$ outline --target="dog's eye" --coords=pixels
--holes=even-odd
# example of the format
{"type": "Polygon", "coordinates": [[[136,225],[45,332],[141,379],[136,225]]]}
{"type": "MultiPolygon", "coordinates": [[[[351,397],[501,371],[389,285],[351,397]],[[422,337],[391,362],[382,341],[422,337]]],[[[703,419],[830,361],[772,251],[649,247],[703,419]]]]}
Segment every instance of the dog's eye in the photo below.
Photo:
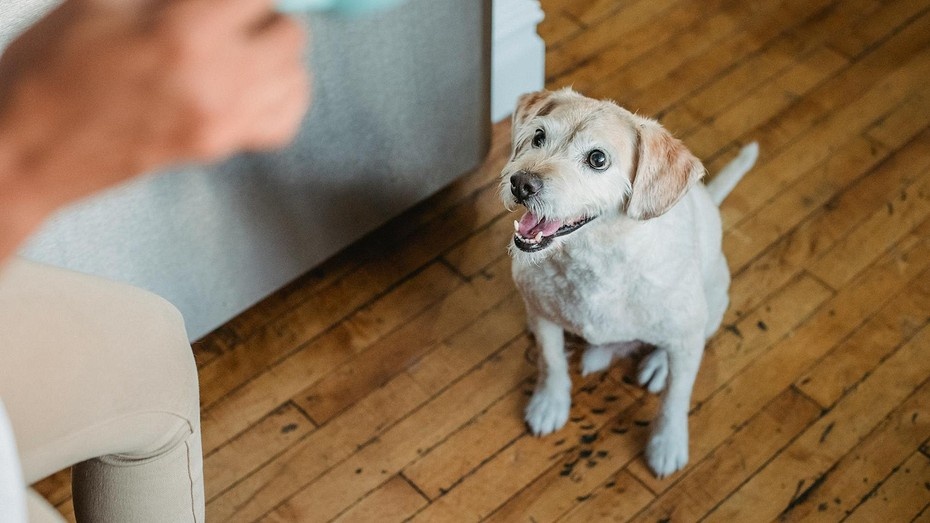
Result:
{"type": "Polygon", "coordinates": [[[541,129],[536,129],[532,142],[532,147],[538,148],[542,146],[545,141],[545,132],[541,129]]]}
{"type": "Polygon", "coordinates": [[[606,168],[608,164],[608,159],[606,154],[602,151],[598,149],[593,149],[595,150],[590,151],[587,158],[587,163],[593,168],[598,170],[602,170],[606,168]]]}

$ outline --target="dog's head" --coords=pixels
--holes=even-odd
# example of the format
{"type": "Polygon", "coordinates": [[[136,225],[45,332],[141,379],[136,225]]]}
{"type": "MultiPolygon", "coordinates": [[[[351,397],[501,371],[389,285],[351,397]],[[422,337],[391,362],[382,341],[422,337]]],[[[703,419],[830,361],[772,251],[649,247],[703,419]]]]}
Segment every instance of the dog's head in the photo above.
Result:
{"type": "Polygon", "coordinates": [[[562,242],[571,241],[571,237],[593,220],[623,216],[635,220],[647,220],[661,215],[674,205],[705,172],[701,163],[676,139],[655,121],[635,115],[611,102],[589,99],[567,88],[557,91],[542,91],[522,95],[513,116],[512,131],[512,154],[501,175],[501,198],[509,209],[523,204],[527,211],[515,224],[513,253],[541,253],[562,242]]]}

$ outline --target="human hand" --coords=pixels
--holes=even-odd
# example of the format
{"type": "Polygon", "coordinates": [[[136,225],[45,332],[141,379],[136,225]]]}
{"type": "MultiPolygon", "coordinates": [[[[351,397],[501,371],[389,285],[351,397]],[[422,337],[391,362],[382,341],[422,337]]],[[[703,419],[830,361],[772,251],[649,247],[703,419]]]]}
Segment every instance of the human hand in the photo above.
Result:
{"type": "Polygon", "coordinates": [[[143,3],[118,0],[68,0],[11,44],[0,60],[0,181],[25,190],[31,199],[54,208],[149,170],[184,161],[214,161],[239,150],[258,150],[285,145],[295,134],[310,99],[310,81],[301,59],[306,36],[297,23],[272,11],[274,0],[153,0],[143,3]]]}

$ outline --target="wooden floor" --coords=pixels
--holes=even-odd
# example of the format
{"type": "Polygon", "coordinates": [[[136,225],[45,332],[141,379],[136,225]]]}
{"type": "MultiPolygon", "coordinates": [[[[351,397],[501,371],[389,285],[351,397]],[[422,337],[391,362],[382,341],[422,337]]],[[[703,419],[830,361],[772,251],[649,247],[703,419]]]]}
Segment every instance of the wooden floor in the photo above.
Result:
{"type": "MultiPolygon", "coordinates": [[[[641,456],[658,400],[629,383],[633,363],[621,363],[607,375],[576,380],[571,421],[562,431],[541,440],[528,435],[520,416],[534,378],[533,350],[505,255],[513,220],[495,197],[496,177],[507,155],[509,124],[498,124],[486,165],[194,345],[201,372],[207,509],[211,522],[574,521],[930,521],[930,72],[930,1],[790,0],[755,2],[732,0],[544,0],[548,87],[572,86],[594,97],[609,97],[642,114],[655,115],[715,171],[744,143],[756,139],[761,146],[760,162],[723,205],[726,253],[734,276],[726,325],[709,343],[693,397],[689,467],[662,482],[648,472],[641,456]]],[[[36,486],[67,515],[71,513],[67,472],[36,486]]]]}

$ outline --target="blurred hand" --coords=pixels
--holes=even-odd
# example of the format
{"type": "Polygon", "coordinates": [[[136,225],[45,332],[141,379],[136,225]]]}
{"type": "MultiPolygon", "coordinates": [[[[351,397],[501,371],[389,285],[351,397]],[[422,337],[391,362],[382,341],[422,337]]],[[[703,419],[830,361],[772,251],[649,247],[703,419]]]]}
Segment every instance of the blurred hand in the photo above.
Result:
{"type": "Polygon", "coordinates": [[[295,135],[310,98],[310,81],[301,59],[306,37],[299,24],[272,11],[274,0],[69,0],[13,42],[0,60],[0,142],[7,159],[0,162],[0,178],[19,177],[13,185],[50,199],[53,208],[149,170],[184,161],[214,161],[241,149],[256,150],[283,146],[295,135]]]}

